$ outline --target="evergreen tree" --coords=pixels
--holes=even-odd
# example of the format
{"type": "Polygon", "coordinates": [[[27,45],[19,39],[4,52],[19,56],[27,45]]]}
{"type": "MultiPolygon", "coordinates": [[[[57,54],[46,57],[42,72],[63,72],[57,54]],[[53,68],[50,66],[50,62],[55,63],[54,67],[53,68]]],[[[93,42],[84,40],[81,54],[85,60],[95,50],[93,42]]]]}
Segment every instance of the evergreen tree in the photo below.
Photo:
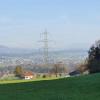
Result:
{"type": "Polygon", "coordinates": [[[90,71],[90,73],[93,73],[100,72],[100,41],[98,41],[90,48],[89,52],[88,61],[88,68],[90,71]]]}

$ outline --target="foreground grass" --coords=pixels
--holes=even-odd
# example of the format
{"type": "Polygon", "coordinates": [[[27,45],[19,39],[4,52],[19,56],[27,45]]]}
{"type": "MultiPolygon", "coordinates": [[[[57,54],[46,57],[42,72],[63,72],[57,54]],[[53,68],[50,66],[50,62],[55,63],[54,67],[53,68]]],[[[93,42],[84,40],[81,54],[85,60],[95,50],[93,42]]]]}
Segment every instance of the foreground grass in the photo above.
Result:
{"type": "Polygon", "coordinates": [[[0,84],[0,100],[100,100],[100,74],[95,74],[93,75],[83,76],[79,77],[75,77],[62,79],[50,80],[34,81],[18,83],[4,84],[0,84]]]}

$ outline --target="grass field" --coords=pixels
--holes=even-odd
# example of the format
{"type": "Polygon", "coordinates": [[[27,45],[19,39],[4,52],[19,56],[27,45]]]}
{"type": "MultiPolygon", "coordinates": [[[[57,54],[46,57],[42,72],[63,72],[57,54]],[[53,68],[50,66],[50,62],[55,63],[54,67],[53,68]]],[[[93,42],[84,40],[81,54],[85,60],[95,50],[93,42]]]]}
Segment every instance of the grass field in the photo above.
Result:
{"type": "Polygon", "coordinates": [[[12,83],[8,82],[11,84],[0,84],[0,100],[100,100],[100,74],[96,74],[92,75],[76,77],[62,79],[50,80],[35,81],[23,82],[12,83]]]}
{"type": "Polygon", "coordinates": [[[13,79],[9,80],[0,80],[0,84],[7,84],[12,83],[16,83],[29,82],[38,81],[51,80],[59,79],[61,77],[56,78],[58,77],[50,77],[52,78],[49,77],[45,78],[40,78],[28,80],[21,79],[21,80],[16,79],[18,80],[11,80],[13,79]]]}

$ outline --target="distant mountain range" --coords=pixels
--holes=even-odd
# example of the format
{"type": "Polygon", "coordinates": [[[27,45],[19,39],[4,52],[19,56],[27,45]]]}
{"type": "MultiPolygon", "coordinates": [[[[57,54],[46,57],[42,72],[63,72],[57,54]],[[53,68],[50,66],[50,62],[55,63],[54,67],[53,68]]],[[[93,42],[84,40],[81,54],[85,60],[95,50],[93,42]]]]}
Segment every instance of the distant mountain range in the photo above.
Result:
{"type": "MultiPolygon", "coordinates": [[[[35,53],[39,53],[39,50],[38,49],[34,49],[24,48],[26,49],[22,48],[13,48],[1,45],[0,46],[0,55],[26,55],[35,53]]],[[[50,51],[57,52],[66,52],[64,51],[69,52],[87,52],[87,50],[83,49],[66,49],[68,50],[64,49],[66,50],[52,50],[50,51]]]]}
{"type": "Polygon", "coordinates": [[[29,49],[17,48],[12,48],[5,46],[0,45],[0,55],[3,54],[1,55],[5,54],[3,55],[10,54],[28,54],[36,51],[34,50],[33,52],[33,49],[29,49]]]}

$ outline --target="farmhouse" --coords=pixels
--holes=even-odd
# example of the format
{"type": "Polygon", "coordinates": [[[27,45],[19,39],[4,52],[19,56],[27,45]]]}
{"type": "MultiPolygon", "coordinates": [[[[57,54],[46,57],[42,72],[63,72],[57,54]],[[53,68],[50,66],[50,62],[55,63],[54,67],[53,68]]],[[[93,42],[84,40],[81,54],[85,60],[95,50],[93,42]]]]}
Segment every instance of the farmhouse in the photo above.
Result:
{"type": "Polygon", "coordinates": [[[34,76],[33,72],[29,71],[25,71],[22,75],[22,79],[23,78],[27,80],[28,79],[32,79],[34,76]]]}

